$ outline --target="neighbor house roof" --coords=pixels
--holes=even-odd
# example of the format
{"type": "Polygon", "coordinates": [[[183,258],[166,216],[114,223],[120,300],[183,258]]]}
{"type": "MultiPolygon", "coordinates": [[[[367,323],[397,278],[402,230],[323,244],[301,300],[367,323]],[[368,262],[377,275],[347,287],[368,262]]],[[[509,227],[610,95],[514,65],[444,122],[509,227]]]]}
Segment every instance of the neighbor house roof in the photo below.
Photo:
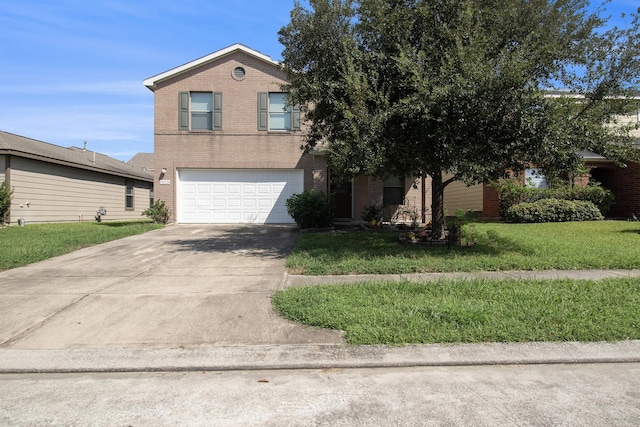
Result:
{"type": "Polygon", "coordinates": [[[256,58],[273,65],[278,66],[279,62],[273,60],[269,56],[238,43],[235,44],[212,53],[197,59],[154,76],[148,78],[143,81],[144,85],[151,90],[154,91],[158,82],[186,72],[202,65],[236,52],[242,52],[256,58]]]}
{"type": "Polygon", "coordinates": [[[0,130],[0,155],[9,155],[33,159],[46,162],[113,175],[153,182],[153,174],[134,167],[126,163],[102,154],[76,147],[67,148],[6,132],[0,130]]]}
{"type": "Polygon", "coordinates": [[[154,153],[141,153],[134,154],[134,156],[126,163],[133,167],[143,171],[147,171],[154,172],[154,153]]]}

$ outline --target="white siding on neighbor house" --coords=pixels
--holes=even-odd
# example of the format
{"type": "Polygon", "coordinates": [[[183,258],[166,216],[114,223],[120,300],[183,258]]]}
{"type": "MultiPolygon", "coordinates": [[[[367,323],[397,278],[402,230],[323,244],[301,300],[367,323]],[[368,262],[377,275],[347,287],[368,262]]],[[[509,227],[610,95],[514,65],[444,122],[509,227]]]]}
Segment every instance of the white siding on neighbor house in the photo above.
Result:
{"type": "Polygon", "coordinates": [[[14,190],[11,211],[11,222],[15,223],[20,218],[24,218],[27,223],[81,221],[95,221],[96,212],[100,206],[106,209],[107,215],[103,217],[103,221],[141,219],[141,212],[149,207],[150,183],[142,181],[134,181],[134,210],[125,210],[125,178],[17,157],[11,157],[11,185],[14,190]]]}
{"type": "MultiPolygon", "coordinates": [[[[617,115],[615,118],[615,123],[610,124],[611,127],[621,126],[636,125],[640,122],[640,110],[636,114],[626,115],[617,115]]],[[[640,138],[640,128],[637,129],[632,129],[630,133],[633,137],[640,138]]]]}
{"type": "Polygon", "coordinates": [[[446,210],[446,214],[451,216],[455,215],[456,211],[460,209],[467,211],[475,211],[479,212],[483,210],[483,187],[481,184],[468,187],[463,182],[453,182],[446,187],[444,193],[444,203],[446,210]]]}

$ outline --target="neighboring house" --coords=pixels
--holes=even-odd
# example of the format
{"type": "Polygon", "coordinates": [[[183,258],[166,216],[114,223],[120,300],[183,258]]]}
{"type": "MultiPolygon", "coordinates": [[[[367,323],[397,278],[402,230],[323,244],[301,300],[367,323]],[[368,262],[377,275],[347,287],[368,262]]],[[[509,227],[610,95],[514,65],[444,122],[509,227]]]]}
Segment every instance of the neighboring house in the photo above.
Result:
{"type": "MultiPolygon", "coordinates": [[[[629,219],[640,214],[640,164],[629,162],[622,167],[598,154],[587,151],[579,152],[590,171],[589,176],[576,180],[575,185],[588,185],[591,180],[601,183],[603,188],[609,189],[615,197],[613,206],[606,214],[608,218],[629,219]]],[[[445,189],[444,200],[447,211],[452,213],[459,209],[478,212],[481,217],[487,219],[497,219],[499,215],[499,200],[496,190],[487,184],[481,184],[468,187],[459,182],[454,182],[445,189]]],[[[531,185],[542,187],[546,186],[544,176],[540,176],[535,169],[529,169],[521,176],[531,185]]]]}
{"type": "Polygon", "coordinates": [[[27,223],[94,221],[99,207],[107,211],[102,221],[140,219],[142,211],[149,207],[153,196],[153,173],[145,172],[113,158],[81,148],[74,147],[66,148],[25,137],[0,131],[0,181],[5,180],[13,191],[13,195],[8,222],[17,223],[21,218],[27,223]]]}
{"type": "Polygon", "coordinates": [[[265,55],[240,44],[236,44],[144,80],[144,85],[154,92],[154,156],[155,198],[166,202],[172,213],[171,221],[182,223],[293,223],[287,212],[285,202],[291,195],[309,189],[331,191],[336,194],[336,219],[359,220],[363,209],[372,203],[396,205],[405,201],[419,213],[425,204],[430,205],[431,195],[420,180],[392,178],[385,180],[362,176],[346,184],[333,184],[323,152],[304,153],[301,147],[303,140],[299,108],[285,107],[285,96],[280,87],[286,81],[286,75],[277,62],[265,55]]]}

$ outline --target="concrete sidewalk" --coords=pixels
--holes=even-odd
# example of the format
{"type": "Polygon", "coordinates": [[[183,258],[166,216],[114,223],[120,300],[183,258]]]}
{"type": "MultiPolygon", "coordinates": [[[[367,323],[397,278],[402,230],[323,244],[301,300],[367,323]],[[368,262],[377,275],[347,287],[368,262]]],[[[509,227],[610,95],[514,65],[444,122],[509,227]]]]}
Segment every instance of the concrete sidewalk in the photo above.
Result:
{"type": "Polygon", "coordinates": [[[419,282],[426,282],[442,280],[472,280],[476,279],[505,280],[563,279],[586,280],[599,280],[611,278],[640,277],[640,270],[559,270],[537,271],[491,271],[448,273],[426,273],[404,274],[370,275],[313,276],[293,275],[287,275],[285,282],[285,287],[310,285],[344,283],[378,280],[409,280],[419,282]]]}

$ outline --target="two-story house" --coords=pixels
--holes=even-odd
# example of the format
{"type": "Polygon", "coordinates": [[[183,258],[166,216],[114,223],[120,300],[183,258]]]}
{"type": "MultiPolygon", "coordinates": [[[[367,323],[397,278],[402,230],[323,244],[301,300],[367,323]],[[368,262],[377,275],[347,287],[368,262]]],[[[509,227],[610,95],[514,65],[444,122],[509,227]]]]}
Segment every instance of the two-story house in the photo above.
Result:
{"type": "Polygon", "coordinates": [[[321,152],[303,153],[300,109],[286,106],[281,87],[287,79],[279,64],[268,56],[240,44],[236,44],[144,80],[144,85],[154,92],[154,142],[155,198],[166,202],[172,212],[171,220],[180,223],[293,223],[292,218],[287,213],[285,201],[293,194],[311,189],[336,192],[336,215],[338,219],[359,220],[364,207],[372,203],[395,205],[409,202],[419,213],[430,200],[429,186],[420,180],[391,178],[384,180],[363,176],[348,183],[332,186],[325,156],[321,152]]]}

